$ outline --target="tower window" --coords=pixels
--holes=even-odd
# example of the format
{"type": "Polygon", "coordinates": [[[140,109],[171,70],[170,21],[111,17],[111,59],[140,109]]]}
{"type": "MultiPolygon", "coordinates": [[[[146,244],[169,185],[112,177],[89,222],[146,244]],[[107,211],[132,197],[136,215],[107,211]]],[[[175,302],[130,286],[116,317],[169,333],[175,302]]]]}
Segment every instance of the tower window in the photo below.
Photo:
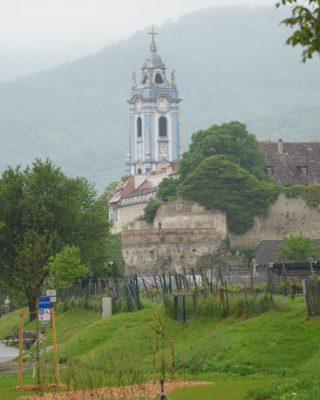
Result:
{"type": "Polygon", "coordinates": [[[156,73],[155,78],[155,83],[159,84],[163,84],[164,82],[162,77],[160,73],[156,73]]]}
{"type": "Polygon", "coordinates": [[[140,138],[142,137],[142,121],[141,117],[138,117],[137,120],[137,137],[140,138]]]}
{"type": "Polygon", "coordinates": [[[159,137],[167,137],[167,119],[163,116],[159,118],[159,137]]]}
{"type": "Polygon", "coordinates": [[[138,175],[141,175],[142,173],[142,171],[140,167],[137,172],[138,175]]]}

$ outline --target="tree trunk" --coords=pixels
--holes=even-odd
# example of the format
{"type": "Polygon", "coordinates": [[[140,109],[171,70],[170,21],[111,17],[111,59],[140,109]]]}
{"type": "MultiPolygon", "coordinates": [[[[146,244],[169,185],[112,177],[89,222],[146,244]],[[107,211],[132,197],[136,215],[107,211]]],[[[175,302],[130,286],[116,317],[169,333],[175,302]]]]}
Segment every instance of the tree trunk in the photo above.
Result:
{"type": "Polygon", "coordinates": [[[30,299],[28,300],[29,312],[29,320],[30,322],[36,319],[37,317],[37,299],[30,299]]]}

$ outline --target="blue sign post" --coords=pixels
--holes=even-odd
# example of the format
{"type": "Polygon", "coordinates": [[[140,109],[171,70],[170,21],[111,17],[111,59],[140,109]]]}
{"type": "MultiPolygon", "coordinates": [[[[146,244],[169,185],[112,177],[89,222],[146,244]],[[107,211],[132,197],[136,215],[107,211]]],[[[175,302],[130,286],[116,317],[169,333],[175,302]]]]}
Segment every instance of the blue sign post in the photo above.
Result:
{"type": "Polygon", "coordinates": [[[38,311],[38,319],[41,321],[50,321],[50,311],[51,307],[50,296],[43,296],[39,298],[38,311]]]}

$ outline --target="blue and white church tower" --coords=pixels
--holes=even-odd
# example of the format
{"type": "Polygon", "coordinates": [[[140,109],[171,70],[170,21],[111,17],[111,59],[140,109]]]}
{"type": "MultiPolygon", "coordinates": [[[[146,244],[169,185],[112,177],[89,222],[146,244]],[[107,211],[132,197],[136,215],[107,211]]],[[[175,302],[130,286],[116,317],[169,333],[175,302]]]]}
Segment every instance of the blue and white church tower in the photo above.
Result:
{"type": "Polygon", "coordinates": [[[161,58],[157,53],[157,47],[154,38],[156,34],[153,28],[151,33],[152,39],[150,46],[150,53],[142,67],[142,71],[140,79],[138,80],[134,71],[132,76],[133,84],[131,91],[131,95],[128,101],[129,105],[129,150],[126,163],[128,172],[133,175],[148,174],[155,170],[161,169],[165,166],[175,163],[179,160],[180,150],[179,119],[180,112],[179,107],[180,101],[177,88],[175,81],[175,71],[171,73],[170,82],[166,76],[166,67],[161,58]]]}

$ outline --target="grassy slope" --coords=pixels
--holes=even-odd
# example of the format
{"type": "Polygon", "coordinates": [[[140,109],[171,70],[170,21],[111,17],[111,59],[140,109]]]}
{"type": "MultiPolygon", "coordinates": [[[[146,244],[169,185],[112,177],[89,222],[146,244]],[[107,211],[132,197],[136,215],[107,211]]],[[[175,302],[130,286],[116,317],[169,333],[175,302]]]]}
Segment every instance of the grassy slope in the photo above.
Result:
{"type": "MultiPolygon", "coordinates": [[[[230,399],[243,399],[248,389],[270,382],[285,378],[291,379],[302,373],[308,374],[315,371],[320,358],[320,319],[306,319],[304,299],[300,298],[292,302],[288,299],[281,300],[283,310],[270,312],[250,319],[234,321],[230,318],[222,321],[216,321],[209,319],[199,319],[186,324],[169,321],[167,328],[169,337],[174,337],[176,345],[176,362],[181,376],[213,380],[217,383],[211,388],[191,389],[187,391],[191,397],[194,390],[201,392],[204,400],[215,393],[217,400],[228,388],[230,399]]],[[[115,383],[123,382],[122,371],[127,371],[132,379],[151,374],[151,344],[154,334],[151,326],[153,315],[159,312],[159,305],[148,304],[145,309],[137,313],[119,314],[105,320],[101,320],[99,314],[79,309],[74,309],[58,315],[57,321],[60,358],[76,366],[75,373],[88,375],[94,368],[96,384],[115,383]]],[[[7,333],[17,321],[17,314],[12,314],[0,319],[0,337],[7,333]]],[[[179,389],[172,397],[177,400],[187,392],[179,389]]],[[[71,370],[67,369],[64,373],[66,379],[71,370]]],[[[48,332],[48,343],[50,343],[50,332],[48,332]]]]}

